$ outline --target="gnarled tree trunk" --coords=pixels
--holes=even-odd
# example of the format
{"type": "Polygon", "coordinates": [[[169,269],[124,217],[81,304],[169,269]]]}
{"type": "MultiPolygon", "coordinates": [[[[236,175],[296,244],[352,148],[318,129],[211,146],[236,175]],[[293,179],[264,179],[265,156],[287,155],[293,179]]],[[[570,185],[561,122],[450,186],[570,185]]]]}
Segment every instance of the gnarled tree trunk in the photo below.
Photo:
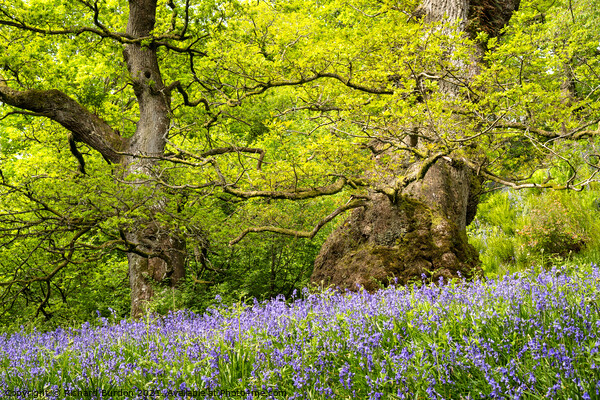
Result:
{"type": "MultiPolygon", "coordinates": [[[[418,176],[418,178],[391,195],[372,192],[368,207],[353,211],[351,215],[326,241],[315,262],[315,267],[311,280],[316,283],[354,290],[361,286],[368,290],[375,290],[382,285],[393,283],[405,284],[425,278],[437,281],[441,276],[446,280],[460,277],[471,278],[482,274],[477,252],[468,242],[465,228],[475,216],[482,181],[473,170],[462,162],[449,156],[439,156],[433,161],[421,160],[404,171],[398,171],[399,176],[418,176]],[[425,174],[417,173],[424,165],[426,170],[425,174]]],[[[418,11],[427,22],[446,21],[460,21],[455,27],[440,29],[458,29],[452,34],[463,34],[467,31],[485,30],[490,36],[497,35],[519,4],[519,0],[488,1],[484,0],[425,0],[418,11]]],[[[441,80],[438,87],[443,96],[450,100],[459,96],[458,86],[451,81],[441,80]]],[[[476,61],[471,65],[455,65],[455,69],[461,69],[464,77],[472,77],[477,71],[476,61]]],[[[419,146],[415,135],[406,146],[419,146]]]]}
{"type": "Polygon", "coordinates": [[[162,257],[149,257],[132,252],[128,253],[129,278],[131,293],[131,316],[138,317],[145,313],[148,303],[152,301],[155,294],[154,286],[158,284],[175,288],[185,276],[185,241],[169,231],[161,232],[160,227],[153,225],[137,232],[127,234],[127,241],[134,243],[147,243],[145,247],[140,245],[140,249],[149,253],[158,253],[162,257]]]}
{"type": "Polygon", "coordinates": [[[470,278],[481,273],[476,250],[467,242],[465,226],[474,218],[480,187],[480,181],[467,166],[460,162],[454,162],[441,159],[430,168],[423,179],[412,183],[394,200],[385,195],[373,193],[370,197],[370,206],[358,209],[328,238],[316,260],[312,281],[342,288],[355,289],[360,286],[368,290],[375,290],[381,285],[392,283],[406,284],[424,277],[436,279],[442,277],[446,280],[461,276],[470,278]]]}

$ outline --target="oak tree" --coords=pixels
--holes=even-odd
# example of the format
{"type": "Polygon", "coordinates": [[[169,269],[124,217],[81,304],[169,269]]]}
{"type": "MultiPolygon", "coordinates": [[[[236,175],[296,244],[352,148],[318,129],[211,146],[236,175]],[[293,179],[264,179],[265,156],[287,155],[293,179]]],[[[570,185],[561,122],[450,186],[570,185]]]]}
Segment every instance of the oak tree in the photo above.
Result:
{"type": "Polygon", "coordinates": [[[484,180],[511,187],[582,188],[596,177],[594,141],[597,126],[598,50],[591,28],[598,17],[582,1],[555,5],[539,1],[360,1],[262,1],[255,3],[136,0],[122,1],[59,0],[39,2],[0,2],[2,137],[2,250],[12,260],[2,267],[2,300],[7,304],[39,287],[38,312],[46,313],[51,293],[64,290],[55,281],[70,268],[89,268],[113,251],[127,255],[132,315],[140,316],[158,287],[177,287],[191,261],[210,269],[210,243],[227,232],[231,246],[255,233],[268,232],[313,238],[322,227],[347,210],[356,209],[326,242],[316,262],[313,281],[353,288],[359,284],[371,289],[395,279],[471,277],[479,274],[478,256],[466,240],[465,227],[474,216],[484,180]],[[311,226],[293,221],[292,203],[317,211],[311,226]]]}

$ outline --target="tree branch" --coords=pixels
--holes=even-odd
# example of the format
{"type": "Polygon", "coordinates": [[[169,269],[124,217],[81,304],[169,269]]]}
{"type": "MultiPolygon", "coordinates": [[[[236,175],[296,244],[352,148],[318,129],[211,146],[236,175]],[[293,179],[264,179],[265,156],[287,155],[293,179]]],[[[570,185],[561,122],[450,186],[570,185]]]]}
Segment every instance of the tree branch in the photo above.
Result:
{"type": "Polygon", "coordinates": [[[210,113],[210,108],[209,104],[207,100],[203,98],[201,98],[195,101],[190,101],[188,94],[183,87],[180,81],[175,81],[164,89],[167,94],[170,94],[175,88],[182,95],[184,102],[186,106],[194,107],[202,103],[206,111],[210,113]]]}
{"type": "Polygon", "coordinates": [[[367,205],[367,201],[363,200],[354,200],[338,208],[320,221],[317,224],[312,231],[298,231],[291,229],[269,226],[255,227],[246,229],[236,238],[229,242],[229,245],[232,246],[238,243],[249,233],[270,232],[297,237],[312,239],[318,233],[321,228],[340,214],[348,210],[360,207],[363,207],[367,205]]]}
{"type": "Polygon", "coordinates": [[[169,161],[175,164],[182,164],[194,167],[201,167],[210,164],[214,164],[214,158],[208,158],[217,155],[232,153],[242,153],[259,154],[257,165],[257,170],[261,171],[264,157],[266,153],[264,149],[256,148],[232,146],[212,149],[206,151],[199,154],[192,153],[179,147],[167,139],[167,143],[181,153],[177,156],[152,156],[129,153],[130,152],[119,152],[120,155],[134,157],[142,159],[149,159],[169,161]],[[188,158],[199,160],[201,162],[192,162],[185,159],[188,158]]]}
{"type": "Polygon", "coordinates": [[[358,179],[349,179],[345,177],[340,177],[332,184],[316,188],[304,189],[298,189],[294,191],[261,191],[263,190],[246,191],[235,188],[226,183],[222,175],[217,169],[217,172],[221,179],[221,184],[224,192],[245,199],[256,197],[262,197],[274,199],[299,200],[302,200],[331,195],[339,193],[347,184],[353,187],[366,186],[366,183],[358,179]]]}
{"type": "Polygon", "coordinates": [[[346,86],[353,89],[364,92],[374,94],[379,94],[392,95],[394,92],[390,90],[379,88],[372,88],[354,83],[338,74],[332,73],[320,72],[313,74],[315,75],[305,78],[303,77],[297,80],[271,81],[259,84],[247,89],[249,90],[244,97],[247,97],[264,93],[268,89],[276,87],[291,86],[296,86],[311,82],[321,78],[331,78],[337,80],[346,86]]]}
{"type": "Polygon", "coordinates": [[[475,171],[486,179],[497,183],[503,186],[515,189],[535,188],[540,189],[567,190],[581,191],[592,182],[597,182],[594,178],[598,171],[595,171],[587,178],[578,183],[570,184],[570,181],[563,185],[559,185],[546,182],[545,183],[523,182],[520,180],[515,180],[499,176],[475,163],[465,158],[461,159],[475,171]]]}
{"type": "Polygon", "coordinates": [[[203,158],[209,157],[215,155],[219,155],[229,153],[237,153],[241,152],[253,154],[260,154],[257,164],[257,170],[261,171],[263,160],[265,155],[265,151],[263,149],[257,148],[231,146],[228,147],[216,148],[207,151],[200,154],[200,157],[203,158]]]}
{"type": "MultiPolygon", "coordinates": [[[[580,128],[574,130],[570,132],[563,133],[559,133],[529,126],[525,124],[516,122],[504,122],[496,124],[495,128],[512,129],[523,131],[527,131],[540,136],[550,139],[559,139],[563,138],[566,139],[577,140],[593,136],[600,135],[600,131],[596,130],[587,130],[580,128]]],[[[586,127],[594,124],[600,122],[600,121],[595,121],[595,122],[587,124],[586,127]]]]}
{"type": "Polygon", "coordinates": [[[71,27],[60,29],[47,29],[28,24],[25,22],[14,19],[0,19],[0,26],[9,26],[21,30],[46,35],[80,35],[84,33],[91,33],[103,38],[108,38],[123,44],[138,44],[146,42],[156,47],[164,47],[170,50],[180,53],[185,53],[198,55],[203,57],[207,55],[205,52],[191,48],[198,41],[207,36],[200,37],[187,47],[179,47],[168,42],[172,40],[181,41],[188,38],[178,35],[167,34],[158,36],[148,35],[141,37],[134,37],[126,33],[112,32],[97,20],[97,5],[92,5],[85,2],[81,2],[92,10],[95,14],[94,19],[97,28],[87,27],[71,27]]]}
{"type": "Polygon", "coordinates": [[[28,279],[17,279],[9,281],[0,282],[0,287],[13,286],[11,285],[16,284],[29,285],[36,282],[43,282],[41,281],[49,282],[58,272],[69,264],[74,253],[75,249],[75,243],[86,233],[90,231],[92,227],[88,226],[77,232],[71,240],[68,246],[69,249],[67,253],[63,253],[63,261],[56,266],[52,271],[44,276],[40,277],[40,276],[34,278],[28,279]]]}
{"type": "Polygon", "coordinates": [[[20,91],[9,88],[4,79],[0,74],[0,101],[16,108],[31,111],[27,115],[44,116],[60,124],[73,134],[73,139],[84,143],[99,152],[108,162],[118,163],[122,157],[118,152],[126,146],[126,139],[123,138],[104,121],[86,109],[66,94],[58,90],[30,90],[20,91]]]}

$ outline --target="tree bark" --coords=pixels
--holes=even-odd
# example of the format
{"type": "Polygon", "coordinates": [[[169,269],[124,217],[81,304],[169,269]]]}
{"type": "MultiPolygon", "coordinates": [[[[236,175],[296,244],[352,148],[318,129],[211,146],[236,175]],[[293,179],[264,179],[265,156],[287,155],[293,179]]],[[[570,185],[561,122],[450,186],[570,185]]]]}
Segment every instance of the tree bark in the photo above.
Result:
{"type": "MultiPolygon", "coordinates": [[[[156,48],[146,47],[139,43],[126,45],[123,53],[129,73],[133,81],[134,90],[139,106],[140,114],[135,133],[129,145],[129,156],[125,157],[124,164],[127,173],[143,173],[152,177],[155,160],[146,156],[163,156],[170,122],[170,95],[166,92],[158,62],[156,48]]],[[[185,241],[172,232],[166,231],[158,224],[152,222],[140,226],[137,230],[126,234],[128,242],[141,245],[142,249],[150,253],[160,254],[160,257],[149,257],[132,252],[128,254],[129,274],[131,293],[131,316],[138,317],[145,313],[147,304],[154,296],[154,285],[158,283],[173,287],[177,285],[185,275],[185,241]]],[[[127,34],[134,38],[147,37],[154,28],[157,0],[131,0],[127,34]]],[[[161,199],[155,199],[154,213],[161,213],[161,199]]]]}
{"type": "Polygon", "coordinates": [[[382,194],[371,194],[369,206],[355,211],[326,241],[315,262],[315,267],[311,280],[316,283],[354,290],[360,287],[372,291],[391,283],[406,284],[426,278],[436,281],[442,276],[446,282],[453,278],[463,277],[469,279],[481,274],[477,251],[468,243],[465,227],[474,217],[481,182],[471,169],[462,163],[442,159],[431,166],[423,179],[410,184],[395,201],[382,194]]]}
{"type": "MultiPolygon", "coordinates": [[[[406,170],[397,172],[402,176],[418,176],[413,181],[394,194],[371,193],[368,206],[354,211],[351,215],[325,242],[315,262],[315,267],[311,280],[315,283],[353,290],[362,287],[371,291],[391,283],[406,284],[426,278],[437,282],[441,277],[446,281],[458,277],[471,278],[482,275],[477,251],[467,242],[466,227],[475,216],[482,180],[472,169],[458,159],[440,155],[427,167],[428,161],[423,160],[414,164],[406,170]],[[417,172],[426,166],[424,174],[417,172]]],[[[501,1],[475,0],[469,4],[469,0],[424,0],[417,13],[427,22],[449,21],[457,23],[455,34],[466,34],[485,29],[490,36],[497,35],[519,5],[519,0],[505,0],[501,1]]],[[[439,91],[449,100],[459,95],[458,86],[450,81],[440,81],[439,91]]],[[[468,77],[476,73],[476,65],[453,65],[468,77]]],[[[411,140],[410,147],[418,146],[417,140],[411,140]]]]}
{"type": "Polygon", "coordinates": [[[136,318],[144,315],[147,310],[148,303],[152,301],[155,295],[154,285],[174,287],[185,277],[185,241],[172,232],[161,230],[160,226],[151,223],[148,227],[127,234],[127,241],[134,243],[147,243],[137,248],[148,253],[159,253],[161,257],[149,257],[132,252],[128,253],[129,278],[131,293],[131,315],[136,318]]]}

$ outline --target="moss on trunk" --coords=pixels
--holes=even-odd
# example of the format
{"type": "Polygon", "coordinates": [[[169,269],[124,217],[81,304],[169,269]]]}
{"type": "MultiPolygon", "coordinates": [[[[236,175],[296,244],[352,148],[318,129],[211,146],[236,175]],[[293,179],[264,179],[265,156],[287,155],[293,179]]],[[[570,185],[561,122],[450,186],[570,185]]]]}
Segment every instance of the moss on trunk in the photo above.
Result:
{"type": "Polygon", "coordinates": [[[426,278],[436,281],[442,276],[446,281],[461,276],[469,279],[482,274],[477,252],[468,242],[464,222],[476,206],[478,183],[464,165],[453,166],[444,162],[431,169],[428,174],[436,175],[423,180],[423,190],[411,190],[392,203],[386,195],[374,194],[369,207],[358,209],[328,238],[315,262],[315,269],[311,279],[316,283],[354,290],[361,286],[370,291],[395,282],[403,285],[426,278]],[[449,200],[453,200],[454,208],[445,207],[449,200]],[[456,198],[456,193],[463,193],[463,199],[456,198]],[[448,169],[457,169],[449,173],[448,169]]]}

